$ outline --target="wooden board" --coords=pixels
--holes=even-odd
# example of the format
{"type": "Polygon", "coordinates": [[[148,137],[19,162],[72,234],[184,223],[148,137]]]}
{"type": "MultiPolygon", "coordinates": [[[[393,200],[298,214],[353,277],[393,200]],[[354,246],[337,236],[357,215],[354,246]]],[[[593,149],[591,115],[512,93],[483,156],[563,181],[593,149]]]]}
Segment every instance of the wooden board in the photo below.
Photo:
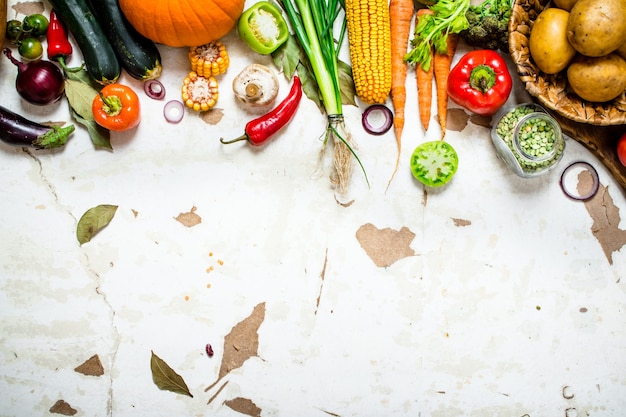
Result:
{"type": "Polygon", "coordinates": [[[626,125],[600,126],[576,122],[559,115],[552,111],[549,112],[558,120],[564,133],[578,142],[582,144],[598,158],[607,168],[626,193],[626,168],[620,162],[617,157],[616,148],[618,139],[626,132],[626,125]]]}

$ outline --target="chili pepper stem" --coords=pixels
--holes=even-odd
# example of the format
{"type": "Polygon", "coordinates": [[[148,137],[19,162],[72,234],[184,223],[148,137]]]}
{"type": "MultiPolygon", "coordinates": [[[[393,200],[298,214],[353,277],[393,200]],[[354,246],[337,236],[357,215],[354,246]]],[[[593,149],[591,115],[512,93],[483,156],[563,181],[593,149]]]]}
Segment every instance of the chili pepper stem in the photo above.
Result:
{"type": "Polygon", "coordinates": [[[84,64],[77,67],[68,67],[65,61],[65,57],[61,56],[60,56],[56,58],[55,58],[63,70],[64,72],[69,73],[67,72],[73,73],[78,72],[83,69],[84,64]]]}
{"type": "Polygon", "coordinates": [[[492,67],[488,65],[479,65],[472,69],[470,76],[470,86],[475,89],[485,93],[495,85],[496,81],[496,74],[492,67]]]}
{"type": "Polygon", "coordinates": [[[119,97],[114,95],[106,96],[100,91],[98,93],[103,102],[103,110],[108,116],[113,117],[118,115],[121,113],[123,106],[121,101],[119,97]]]}
{"type": "Polygon", "coordinates": [[[244,140],[248,140],[249,138],[247,134],[246,134],[241,135],[241,136],[231,140],[224,140],[224,138],[220,138],[220,142],[223,144],[229,144],[244,140]]]}

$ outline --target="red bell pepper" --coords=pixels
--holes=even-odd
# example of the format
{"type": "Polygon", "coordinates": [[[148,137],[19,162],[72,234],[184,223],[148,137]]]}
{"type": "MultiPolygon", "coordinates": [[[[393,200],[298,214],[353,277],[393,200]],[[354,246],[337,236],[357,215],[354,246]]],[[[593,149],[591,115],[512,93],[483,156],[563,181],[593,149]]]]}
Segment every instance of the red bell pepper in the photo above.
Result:
{"type": "Polygon", "coordinates": [[[484,116],[490,116],[496,113],[507,101],[512,89],[512,80],[505,61],[498,52],[491,50],[474,50],[465,54],[451,70],[448,79],[448,96],[456,103],[473,113],[484,116]]]}

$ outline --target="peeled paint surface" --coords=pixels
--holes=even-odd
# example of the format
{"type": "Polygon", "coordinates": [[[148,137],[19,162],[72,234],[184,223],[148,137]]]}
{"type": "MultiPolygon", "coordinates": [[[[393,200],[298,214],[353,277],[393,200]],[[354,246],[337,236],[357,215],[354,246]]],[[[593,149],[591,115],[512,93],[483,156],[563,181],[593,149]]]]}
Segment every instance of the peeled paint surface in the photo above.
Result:
{"type": "MultiPolygon", "coordinates": [[[[298,416],[400,415],[429,417],[494,416],[621,416],[626,405],[626,320],[624,316],[626,253],[624,246],[626,196],[600,162],[575,141],[569,140],[564,158],[551,174],[527,181],[516,176],[496,157],[484,118],[476,118],[455,107],[446,138],[459,154],[459,168],[453,180],[443,188],[425,190],[411,175],[408,159],[418,143],[440,137],[435,120],[424,136],[416,118],[407,118],[400,170],[387,190],[397,151],[392,131],[373,138],[360,128],[361,108],[346,108],[346,117],[371,183],[370,189],[357,169],[348,196],[335,196],[318,159],[324,120],[314,104],[304,98],[291,124],[262,148],[220,144],[219,137],[239,137],[245,123],[253,117],[236,104],[227,87],[238,71],[254,59],[233,33],[224,38],[233,62],[219,84],[225,86],[217,105],[223,117],[215,124],[190,111],[179,125],[168,124],[162,117],[162,104],[177,97],[186,71],[185,50],[162,47],[166,99],[158,102],[142,95],[142,123],[136,130],[112,135],[113,152],[94,150],[86,131],[80,126],[62,151],[36,152],[0,145],[0,236],[0,416],[59,415],[95,416],[231,415],[298,416]],[[557,183],[562,170],[573,160],[586,160],[598,170],[602,190],[589,203],[574,202],[564,196],[557,183]],[[102,203],[120,207],[110,224],[82,247],[75,239],[77,221],[86,210],[102,203]],[[151,350],[183,377],[193,397],[158,389],[150,371],[151,350]],[[215,352],[210,358],[204,349],[209,343],[215,352]]],[[[8,65],[0,65],[4,105],[38,120],[70,121],[66,101],[42,108],[23,103],[14,92],[14,73],[8,65]]],[[[407,77],[407,114],[417,114],[414,80],[407,77]]],[[[511,100],[527,100],[519,85],[511,100]]],[[[142,91],[141,84],[124,75],[123,81],[142,91]]],[[[281,95],[290,85],[281,77],[281,95]]],[[[259,56],[258,61],[271,66],[269,58],[259,56]]]]}

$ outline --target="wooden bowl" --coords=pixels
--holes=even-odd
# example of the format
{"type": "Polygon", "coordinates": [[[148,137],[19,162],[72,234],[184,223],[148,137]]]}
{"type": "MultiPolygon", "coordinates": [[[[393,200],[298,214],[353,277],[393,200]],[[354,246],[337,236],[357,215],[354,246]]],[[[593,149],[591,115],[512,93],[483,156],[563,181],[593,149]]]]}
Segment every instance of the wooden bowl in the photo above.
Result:
{"type": "Polygon", "coordinates": [[[521,80],[529,94],[536,98],[538,102],[547,108],[572,121],[600,126],[605,126],[626,124],[626,91],[611,101],[600,103],[594,103],[583,100],[568,87],[567,78],[564,71],[554,75],[545,74],[538,69],[531,58],[529,50],[529,38],[531,29],[537,16],[548,4],[550,0],[515,0],[512,9],[511,18],[509,22],[509,51],[521,80]]]}

